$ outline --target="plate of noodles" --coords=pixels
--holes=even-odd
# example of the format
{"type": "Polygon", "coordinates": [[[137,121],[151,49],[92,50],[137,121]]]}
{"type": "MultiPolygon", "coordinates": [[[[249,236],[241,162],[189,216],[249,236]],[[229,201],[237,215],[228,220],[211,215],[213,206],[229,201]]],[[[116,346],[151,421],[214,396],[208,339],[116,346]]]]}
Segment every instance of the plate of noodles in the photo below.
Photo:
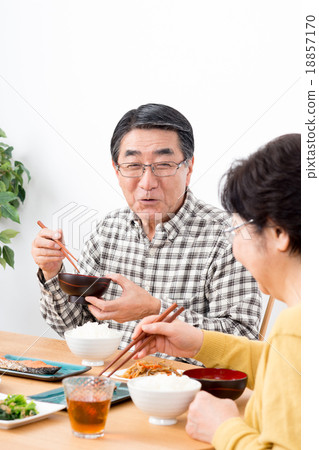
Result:
{"type": "MultiPolygon", "coordinates": [[[[181,376],[183,372],[182,370],[178,370],[173,367],[173,365],[166,361],[160,361],[158,362],[141,360],[136,362],[128,368],[119,370],[114,373],[111,377],[112,379],[121,381],[122,382],[126,382],[130,379],[146,376],[152,376],[161,373],[161,374],[165,373],[168,375],[174,374],[178,376],[181,376]]],[[[104,375],[108,376],[109,372],[105,372],[104,375]]]]}

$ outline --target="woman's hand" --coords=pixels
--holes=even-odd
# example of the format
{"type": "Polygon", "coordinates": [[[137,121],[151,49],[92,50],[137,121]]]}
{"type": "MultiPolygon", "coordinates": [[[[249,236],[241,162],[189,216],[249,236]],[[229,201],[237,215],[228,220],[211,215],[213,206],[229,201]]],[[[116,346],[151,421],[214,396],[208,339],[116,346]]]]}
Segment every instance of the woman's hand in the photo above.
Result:
{"type": "Polygon", "coordinates": [[[166,323],[162,322],[158,323],[152,323],[157,316],[149,316],[141,321],[136,328],[132,336],[133,339],[138,337],[142,330],[143,331],[150,335],[155,333],[156,337],[148,345],[134,356],[135,359],[142,358],[149,354],[157,352],[165,353],[173,356],[186,357],[191,358],[196,355],[202,346],[203,338],[203,334],[201,330],[179,320],[176,320],[171,323],[166,323]]]}
{"type": "Polygon", "coordinates": [[[196,396],[194,400],[190,405],[187,418],[186,431],[192,438],[209,443],[211,443],[214,435],[217,429],[222,423],[231,418],[239,417],[239,412],[236,403],[229,399],[221,399],[213,396],[204,391],[200,391],[196,396]]]}

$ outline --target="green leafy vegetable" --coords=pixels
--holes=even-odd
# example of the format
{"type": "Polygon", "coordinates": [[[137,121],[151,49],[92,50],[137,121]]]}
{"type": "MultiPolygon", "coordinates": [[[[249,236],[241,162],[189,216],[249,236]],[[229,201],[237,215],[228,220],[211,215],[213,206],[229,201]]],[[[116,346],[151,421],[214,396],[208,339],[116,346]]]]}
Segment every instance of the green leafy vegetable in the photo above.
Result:
{"type": "Polygon", "coordinates": [[[33,416],[38,414],[35,403],[32,401],[28,403],[24,395],[19,394],[17,395],[9,395],[4,399],[0,401],[0,420],[10,420],[21,419],[26,417],[33,416]]]}

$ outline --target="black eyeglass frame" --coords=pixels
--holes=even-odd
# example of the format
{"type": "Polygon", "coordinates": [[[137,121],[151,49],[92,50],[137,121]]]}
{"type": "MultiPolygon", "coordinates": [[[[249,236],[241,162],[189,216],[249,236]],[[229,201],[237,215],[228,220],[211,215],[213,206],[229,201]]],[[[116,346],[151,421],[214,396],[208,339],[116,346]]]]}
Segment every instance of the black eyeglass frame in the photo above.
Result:
{"type": "Polygon", "coordinates": [[[162,161],[149,164],[135,163],[128,163],[116,164],[116,168],[123,177],[128,178],[138,178],[142,177],[147,167],[150,167],[153,174],[158,177],[166,177],[175,176],[177,172],[177,171],[182,165],[183,164],[188,162],[188,159],[185,159],[179,163],[177,163],[173,161],[162,161]],[[164,164],[167,163],[176,165],[176,168],[174,174],[166,175],[159,175],[155,173],[156,166],[159,165],[164,164]],[[126,164],[130,165],[131,164],[139,165],[142,170],[142,173],[138,175],[124,175],[121,171],[121,166],[127,165],[126,164]]]}

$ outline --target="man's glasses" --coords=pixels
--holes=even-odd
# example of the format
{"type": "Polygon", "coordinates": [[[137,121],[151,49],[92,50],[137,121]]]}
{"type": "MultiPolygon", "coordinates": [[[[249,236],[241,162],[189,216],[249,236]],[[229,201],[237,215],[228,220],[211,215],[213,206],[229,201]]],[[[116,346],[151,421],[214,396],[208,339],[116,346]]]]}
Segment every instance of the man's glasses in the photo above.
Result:
{"type": "Polygon", "coordinates": [[[187,158],[179,163],[171,162],[173,161],[168,161],[158,162],[150,164],[134,163],[127,163],[117,164],[116,167],[123,177],[133,178],[142,177],[147,167],[150,167],[153,174],[158,177],[165,177],[174,176],[179,168],[185,163],[187,162],[187,158]]]}
{"type": "Polygon", "coordinates": [[[253,218],[252,220],[251,218],[250,220],[233,227],[227,228],[229,229],[224,230],[224,233],[226,237],[231,244],[233,244],[234,238],[236,234],[236,231],[242,227],[254,222],[253,218]]]}

